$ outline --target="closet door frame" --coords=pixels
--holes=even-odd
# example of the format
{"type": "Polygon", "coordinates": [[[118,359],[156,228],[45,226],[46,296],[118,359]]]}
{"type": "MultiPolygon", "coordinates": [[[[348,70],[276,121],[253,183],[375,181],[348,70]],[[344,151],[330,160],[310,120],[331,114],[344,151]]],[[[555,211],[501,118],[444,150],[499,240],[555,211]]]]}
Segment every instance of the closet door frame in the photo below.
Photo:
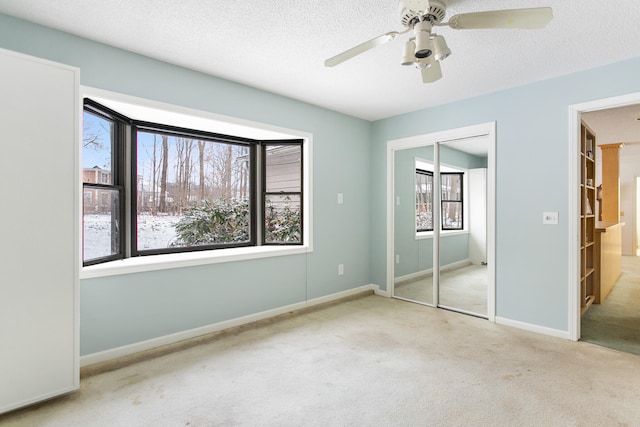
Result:
{"type": "MultiPolygon", "coordinates": [[[[487,173],[487,263],[489,279],[489,285],[487,291],[487,317],[489,321],[495,322],[496,312],[495,296],[496,292],[495,257],[495,218],[496,148],[496,122],[488,122],[486,123],[387,141],[387,195],[386,199],[387,253],[386,296],[390,297],[394,296],[394,272],[395,250],[394,238],[395,206],[394,174],[395,162],[395,151],[414,148],[430,145],[436,146],[438,142],[443,142],[480,136],[485,136],[489,138],[489,143],[487,173]]],[[[434,268],[434,306],[438,306],[437,283],[438,268],[434,268]]],[[[439,172],[439,155],[434,152],[434,165],[439,172]]],[[[438,251],[434,249],[434,266],[439,266],[438,251]]],[[[439,223],[438,215],[434,215],[434,229],[439,223]]],[[[434,233],[434,245],[438,243],[439,233],[434,233]]],[[[434,183],[434,188],[439,188],[439,177],[434,183]]],[[[440,196],[439,194],[433,204],[437,206],[440,196]]],[[[434,177],[439,174],[434,172],[434,177]]]]}

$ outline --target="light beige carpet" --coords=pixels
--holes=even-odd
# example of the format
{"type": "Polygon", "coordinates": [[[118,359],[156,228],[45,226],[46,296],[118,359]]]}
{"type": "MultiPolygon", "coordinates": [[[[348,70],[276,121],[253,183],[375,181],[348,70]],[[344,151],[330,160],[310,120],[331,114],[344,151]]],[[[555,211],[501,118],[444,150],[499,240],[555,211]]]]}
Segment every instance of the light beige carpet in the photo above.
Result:
{"type": "MultiPolygon", "coordinates": [[[[458,268],[442,271],[440,277],[440,304],[447,307],[487,317],[488,270],[486,265],[468,265],[458,268]]],[[[398,297],[433,305],[433,276],[429,274],[415,279],[402,281],[395,284],[394,295],[398,297]]]]}
{"type": "Polygon", "coordinates": [[[491,323],[486,320],[379,296],[368,296],[228,335],[206,344],[82,380],[79,393],[0,417],[1,426],[401,426],[597,426],[638,425],[640,421],[640,357],[581,342],[575,343],[491,323]]]}

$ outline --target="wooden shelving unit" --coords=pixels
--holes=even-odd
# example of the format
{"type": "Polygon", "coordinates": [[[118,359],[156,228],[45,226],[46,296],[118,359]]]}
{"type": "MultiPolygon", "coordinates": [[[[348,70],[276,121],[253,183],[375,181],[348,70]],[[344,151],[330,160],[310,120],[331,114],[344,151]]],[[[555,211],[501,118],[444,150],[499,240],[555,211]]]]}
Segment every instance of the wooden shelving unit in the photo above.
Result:
{"type": "Polygon", "coordinates": [[[584,313],[590,306],[594,302],[597,284],[595,237],[596,213],[596,140],[595,133],[583,122],[581,126],[580,165],[581,176],[580,191],[581,208],[580,213],[580,268],[581,312],[584,313]]]}

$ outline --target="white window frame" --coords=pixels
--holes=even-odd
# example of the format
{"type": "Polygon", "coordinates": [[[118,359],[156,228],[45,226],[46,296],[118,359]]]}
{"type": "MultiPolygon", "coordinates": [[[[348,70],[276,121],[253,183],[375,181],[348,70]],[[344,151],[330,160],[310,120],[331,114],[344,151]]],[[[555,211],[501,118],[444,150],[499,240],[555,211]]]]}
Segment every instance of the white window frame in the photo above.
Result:
{"type": "MultiPolygon", "coordinates": [[[[90,98],[116,111],[138,120],[161,123],[187,128],[260,140],[295,139],[303,139],[303,244],[292,246],[257,246],[144,256],[130,258],[82,267],[80,273],[82,279],[202,265],[279,256],[285,256],[313,252],[313,196],[312,192],[313,162],[313,137],[311,133],[265,124],[175,105],[94,88],[81,86],[79,99],[90,98]]],[[[77,172],[80,177],[82,173],[81,166],[77,172]]],[[[79,230],[83,224],[78,224],[79,230]]],[[[79,113],[82,118],[82,109],[79,113]]]]}

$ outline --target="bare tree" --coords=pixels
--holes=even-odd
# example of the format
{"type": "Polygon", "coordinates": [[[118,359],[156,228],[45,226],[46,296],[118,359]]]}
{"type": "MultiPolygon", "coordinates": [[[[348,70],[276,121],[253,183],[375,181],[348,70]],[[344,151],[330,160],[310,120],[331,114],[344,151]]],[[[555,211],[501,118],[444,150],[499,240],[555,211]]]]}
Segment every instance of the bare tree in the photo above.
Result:
{"type": "Polygon", "coordinates": [[[152,161],[152,168],[151,175],[152,173],[151,182],[151,205],[152,203],[151,210],[152,214],[155,215],[157,207],[157,182],[158,178],[157,173],[158,175],[157,156],[157,134],[154,134],[153,150],[152,161]]]}
{"type": "Polygon", "coordinates": [[[162,156],[161,160],[162,164],[161,166],[160,187],[159,208],[159,212],[166,213],[167,211],[166,201],[167,183],[167,173],[169,156],[168,153],[168,135],[162,135],[162,156]]]}
{"type": "Polygon", "coordinates": [[[175,183],[175,196],[178,208],[182,209],[187,206],[191,196],[191,186],[193,166],[191,156],[195,140],[184,138],[177,138],[175,144],[176,153],[175,174],[176,178],[175,183]]]}
{"type": "Polygon", "coordinates": [[[223,189],[224,198],[228,200],[232,198],[232,153],[233,145],[226,145],[224,152],[224,160],[223,189]]]}
{"type": "Polygon", "coordinates": [[[102,141],[102,137],[104,133],[109,133],[109,130],[102,124],[98,125],[99,129],[96,129],[95,122],[91,120],[84,120],[83,125],[83,148],[88,148],[98,150],[104,149],[104,144],[102,141]]]}
{"type": "Polygon", "coordinates": [[[204,167],[205,157],[205,141],[198,141],[199,167],[199,193],[200,191],[199,197],[200,201],[205,199],[205,171],[204,167]]]}

